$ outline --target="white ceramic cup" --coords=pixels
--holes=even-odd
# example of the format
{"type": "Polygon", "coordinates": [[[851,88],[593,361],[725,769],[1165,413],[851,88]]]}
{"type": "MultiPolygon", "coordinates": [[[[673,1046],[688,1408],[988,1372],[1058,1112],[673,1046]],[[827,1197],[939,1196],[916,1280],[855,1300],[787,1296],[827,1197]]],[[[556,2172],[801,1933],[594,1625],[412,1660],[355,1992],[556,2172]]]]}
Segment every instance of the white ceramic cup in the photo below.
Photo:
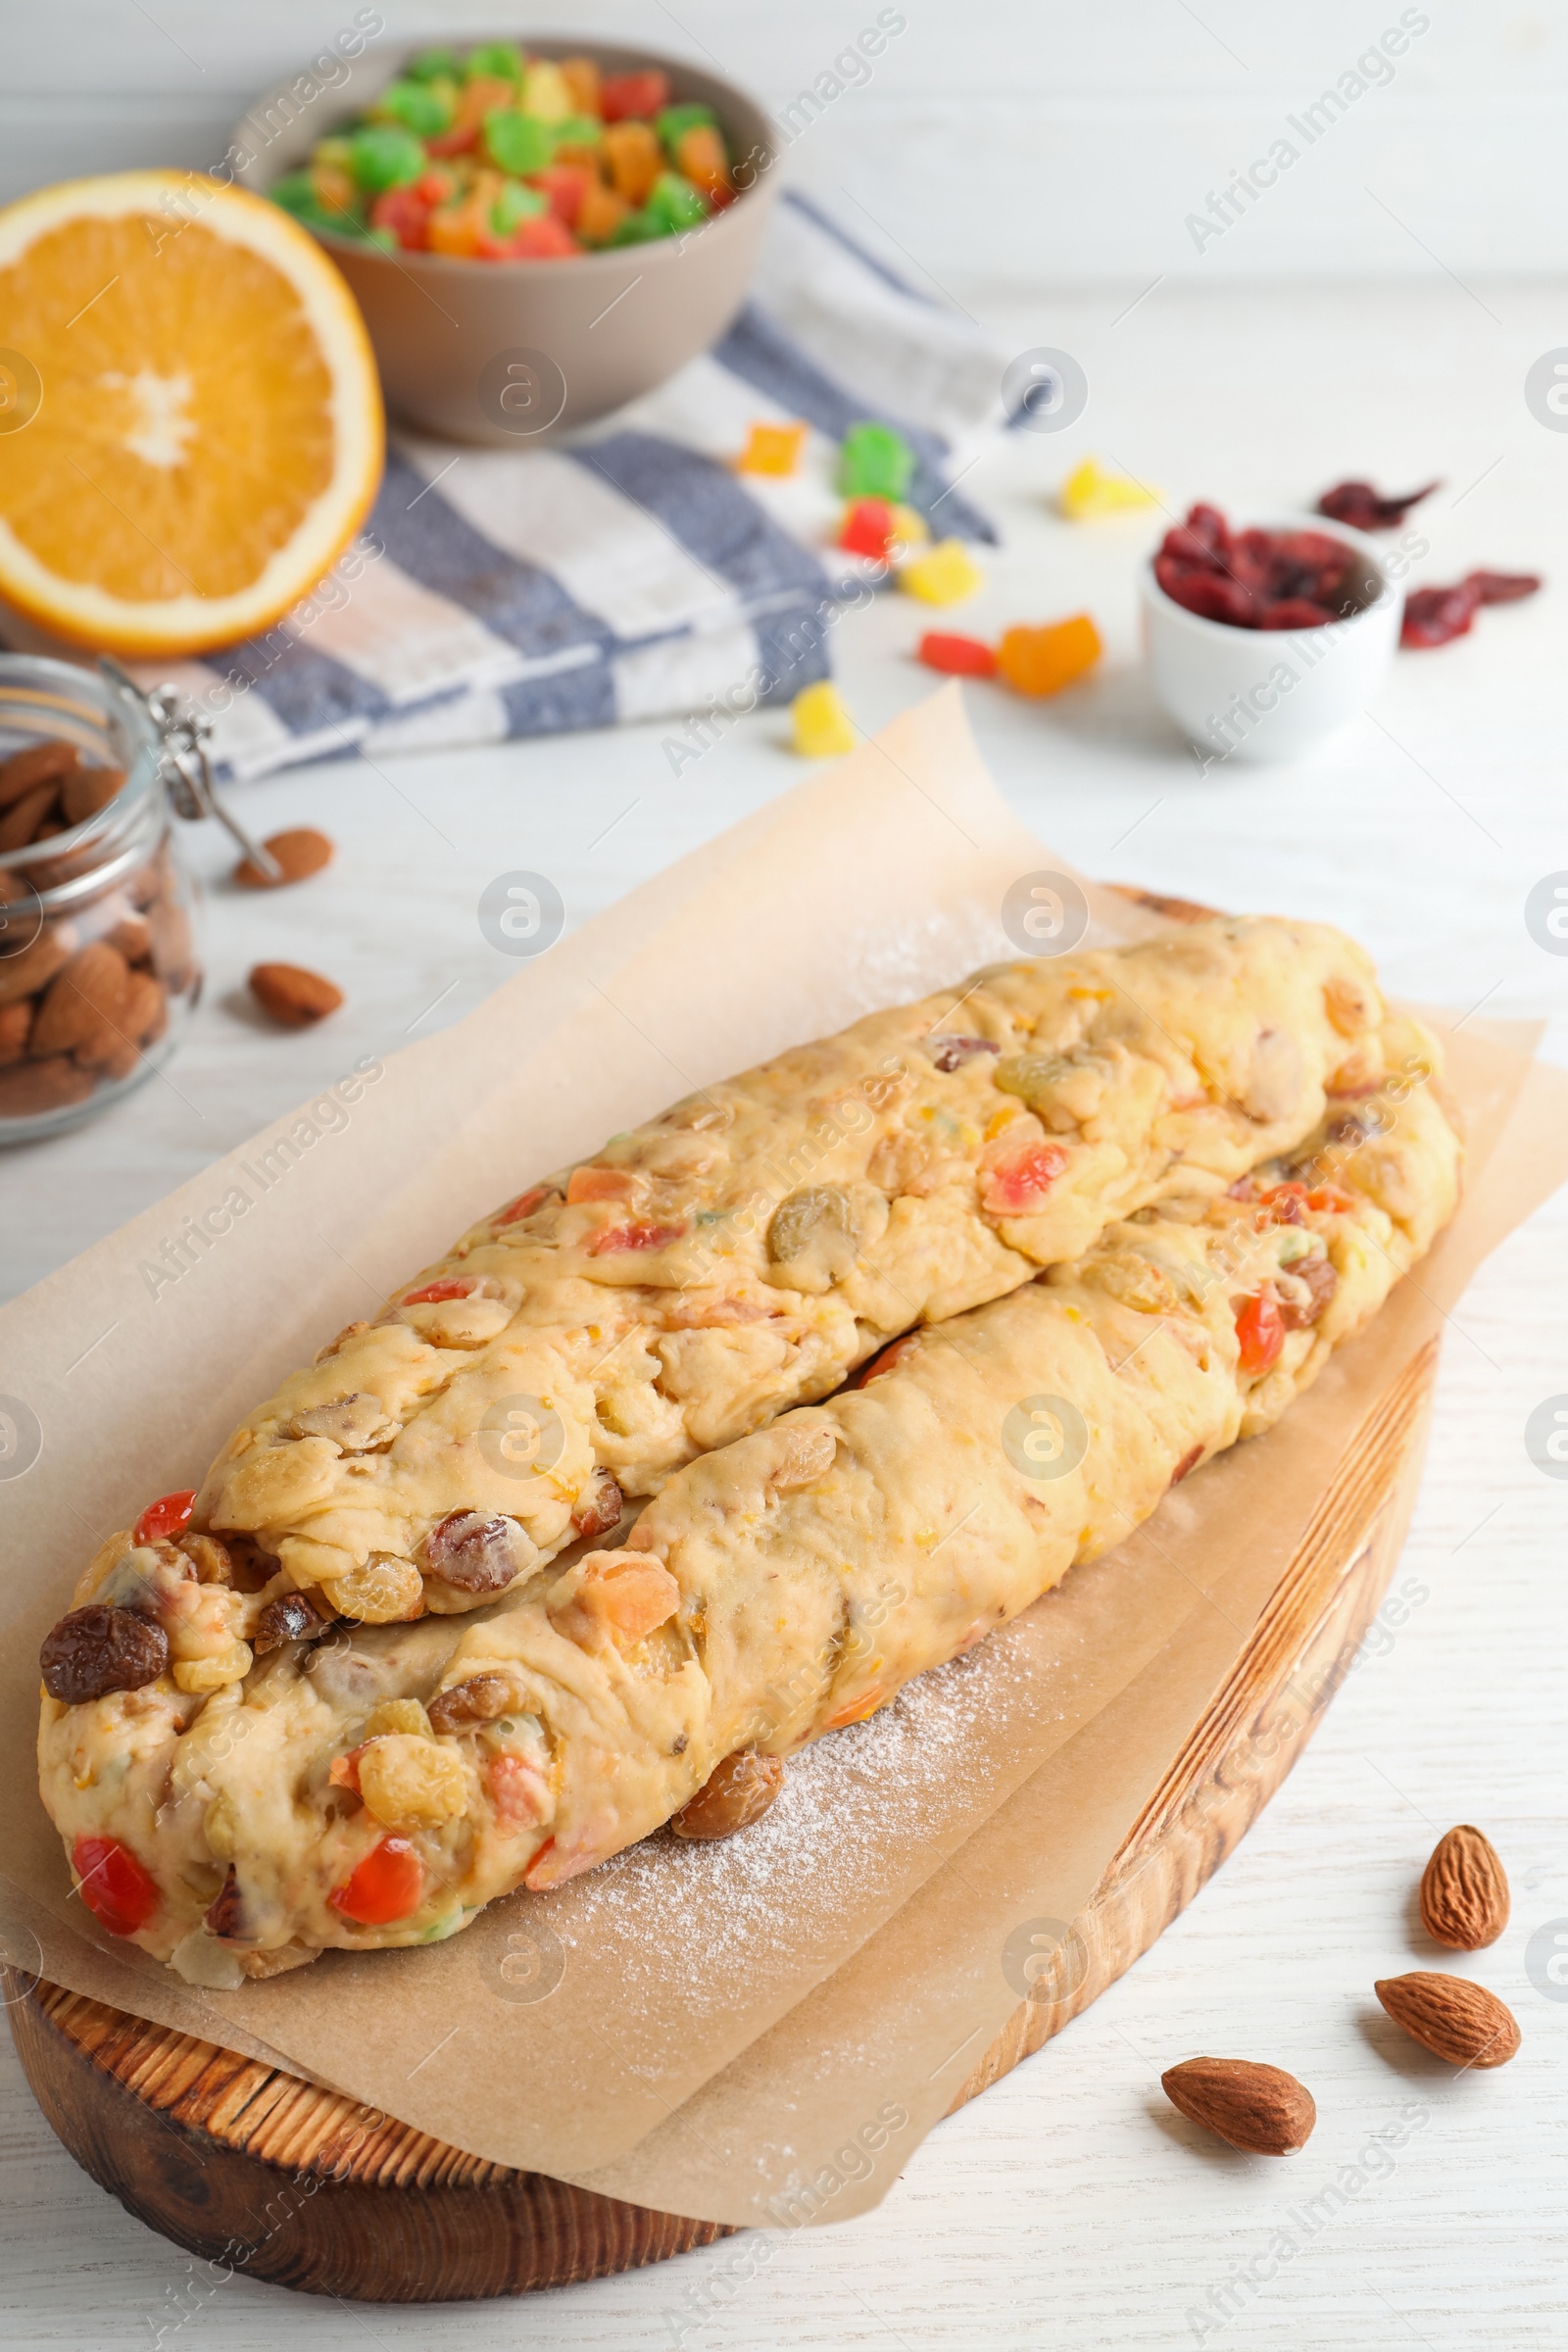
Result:
{"type": "Polygon", "coordinates": [[[1250,526],[1274,531],[1309,530],[1326,533],[1353,549],[1364,566],[1359,575],[1361,608],[1348,617],[1314,628],[1291,631],[1250,630],[1194,614],[1168,597],[1156,582],[1152,559],[1142,575],[1145,646],[1157,698],[1208,766],[1225,761],[1277,761],[1297,758],[1336,733],[1359,713],[1380,682],[1397,646],[1403,604],[1403,587],[1391,575],[1386,553],[1370,537],[1320,515],[1285,514],[1265,515],[1250,526]]]}

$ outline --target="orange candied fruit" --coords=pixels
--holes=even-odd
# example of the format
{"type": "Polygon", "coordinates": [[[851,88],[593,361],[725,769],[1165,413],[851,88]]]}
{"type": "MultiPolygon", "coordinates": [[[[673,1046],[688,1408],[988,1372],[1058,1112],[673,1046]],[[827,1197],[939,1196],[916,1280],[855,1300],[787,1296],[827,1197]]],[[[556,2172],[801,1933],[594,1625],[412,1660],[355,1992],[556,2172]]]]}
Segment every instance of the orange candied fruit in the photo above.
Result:
{"type": "Polygon", "coordinates": [[[1017,692],[1040,698],[1054,694],[1090,669],[1102,653],[1102,641],[1092,617],[1081,612],[1061,622],[1040,626],[1016,625],[1004,631],[996,652],[997,670],[1017,692]]]}
{"type": "Polygon", "coordinates": [[[808,429],[805,423],[778,424],[755,422],[750,425],[747,444],[734,463],[736,471],[783,477],[794,475],[808,429]]]}

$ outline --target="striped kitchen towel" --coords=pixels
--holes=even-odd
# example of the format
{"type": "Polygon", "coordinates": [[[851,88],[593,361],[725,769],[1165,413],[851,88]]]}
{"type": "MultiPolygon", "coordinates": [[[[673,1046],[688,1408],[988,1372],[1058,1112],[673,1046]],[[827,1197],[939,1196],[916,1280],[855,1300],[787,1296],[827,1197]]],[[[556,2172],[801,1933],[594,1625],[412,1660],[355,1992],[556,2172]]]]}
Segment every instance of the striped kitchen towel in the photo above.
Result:
{"type": "Polygon", "coordinates": [[[865,567],[832,548],[835,446],[856,419],[875,416],[897,426],[916,453],[910,503],[930,516],[935,535],[993,540],[993,529],[955,485],[968,445],[997,418],[1004,351],[964,314],[918,293],[804,198],[787,193],[776,209],[753,295],[721,341],[656,392],[567,445],[533,451],[470,449],[395,434],[383,485],[361,542],[277,628],[223,653],[138,674],[145,685],[169,679],[212,719],[219,773],[244,779],[311,759],[475,743],[706,710],[741,689],[758,702],[781,702],[829,671],[831,623],[847,599],[865,595],[865,567]],[[787,479],[736,474],[731,464],[753,422],[797,419],[811,427],[799,471],[787,479]]]}

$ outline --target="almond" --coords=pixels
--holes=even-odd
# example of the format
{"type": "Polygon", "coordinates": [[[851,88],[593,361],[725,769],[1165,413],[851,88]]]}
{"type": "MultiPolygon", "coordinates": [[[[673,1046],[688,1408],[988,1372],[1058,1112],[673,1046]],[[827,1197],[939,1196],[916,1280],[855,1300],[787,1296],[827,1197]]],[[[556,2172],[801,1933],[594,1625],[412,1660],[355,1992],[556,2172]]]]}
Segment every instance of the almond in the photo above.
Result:
{"type": "Polygon", "coordinates": [[[75,746],[58,739],[49,739],[29,745],[16,752],[0,765],[0,809],[9,808],[22,797],[43,783],[57,785],[79,765],[80,754],[75,746]]]}
{"type": "Polygon", "coordinates": [[[0,1003],[11,1002],[35,992],[47,985],[67,961],[71,952],[69,936],[57,928],[45,927],[16,953],[0,956],[0,1003]]]}
{"type": "Polygon", "coordinates": [[[1435,1848],[1422,1877],[1419,1897],[1421,1920],[1429,1936],[1440,1943],[1462,1949],[1478,1949],[1497,1941],[1510,1917],[1510,1889],[1499,1858],[1488,1838],[1471,1825],[1460,1825],[1449,1831],[1435,1848]]]}
{"type": "Polygon", "coordinates": [[[68,1055],[61,1054],[42,1060],[30,1060],[0,1070],[0,1117],[20,1118],[42,1114],[84,1101],[93,1091],[95,1081],[90,1073],[77,1067],[68,1055]]]}
{"type": "Polygon", "coordinates": [[[51,780],[15,800],[0,818],[0,853],[8,853],[28,844],[35,838],[38,828],[56,805],[57,787],[51,780]]]}
{"type": "Polygon", "coordinates": [[[1403,2032],[1441,2058],[1457,2067],[1487,2069],[1504,2064],[1516,2054],[1522,2040],[1516,2020],[1504,2003],[1481,1984],[1446,1973],[1411,1972],[1396,1978],[1376,1981],[1374,1988],[1383,2008],[1403,2032]]]}
{"type": "Polygon", "coordinates": [[[23,998],[0,1005],[0,1065],[7,1065],[24,1058],[34,1009],[31,999],[23,998]]]}
{"type": "Polygon", "coordinates": [[[40,1004],[29,1042],[29,1053],[38,1057],[85,1047],[108,1054],[122,1034],[120,1020],[129,989],[130,974],[123,958],[104,941],[97,941],[80,949],[67,961],[51,983],[40,1004]]]}
{"type": "Polygon", "coordinates": [[[68,825],[74,826],[103,809],[122,788],[125,780],[124,771],[111,767],[78,767],[65,779],[61,789],[61,803],[68,825]]]}
{"type": "Polygon", "coordinates": [[[1180,2112],[1244,2152],[1282,2156],[1302,2147],[1314,2128],[1317,2108],[1309,2091],[1288,2072],[1263,2063],[1198,2057],[1166,2070],[1160,2081],[1167,2096],[1180,2112]]]}
{"type": "Polygon", "coordinates": [[[325,835],[312,828],[298,828],[281,831],[268,838],[263,845],[282,870],[275,880],[248,858],[241,860],[234,869],[233,879],[239,885],[250,888],[270,888],[286,886],[303,879],[324,867],[333,857],[333,845],[325,835]]]}
{"type": "Polygon", "coordinates": [[[303,967],[282,963],[268,963],[255,966],[249,976],[249,986],[265,1011],[282,1026],[301,1027],[314,1023],[338,1008],[344,1001],[342,992],[331,981],[303,967]]]}

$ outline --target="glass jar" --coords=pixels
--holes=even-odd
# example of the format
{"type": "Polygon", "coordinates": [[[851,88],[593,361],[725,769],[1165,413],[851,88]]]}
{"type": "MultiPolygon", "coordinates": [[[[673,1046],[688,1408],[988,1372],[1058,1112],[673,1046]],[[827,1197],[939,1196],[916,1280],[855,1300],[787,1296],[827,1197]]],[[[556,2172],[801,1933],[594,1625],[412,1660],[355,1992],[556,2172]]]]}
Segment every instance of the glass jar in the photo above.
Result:
{"type": "Polygon", "coordinates": [[[202,977],[194,933],[195,889],[172,839],[172,798],[190,785],[170,753],[172,696],[150,702],[122,675],[37,657],[0,657],[0,842],[40,821],[57,829],[0,850],[0,1143],[33,1140],[74,1125],[121,1100],[170,1058],[199,995],[202,977]],[[72,747],[54,762],[41,751],[7,780],[7,764],[18,754],[46,744],[72,747]],[[51,764],[58,770],[53,808],[35,817],[51,764]],[[17,776],[40,771],[44,781],[17,795],[17,776]],[[106,771],[123,778],[98,808],[88,805],[111,788],[106,771]]]}

